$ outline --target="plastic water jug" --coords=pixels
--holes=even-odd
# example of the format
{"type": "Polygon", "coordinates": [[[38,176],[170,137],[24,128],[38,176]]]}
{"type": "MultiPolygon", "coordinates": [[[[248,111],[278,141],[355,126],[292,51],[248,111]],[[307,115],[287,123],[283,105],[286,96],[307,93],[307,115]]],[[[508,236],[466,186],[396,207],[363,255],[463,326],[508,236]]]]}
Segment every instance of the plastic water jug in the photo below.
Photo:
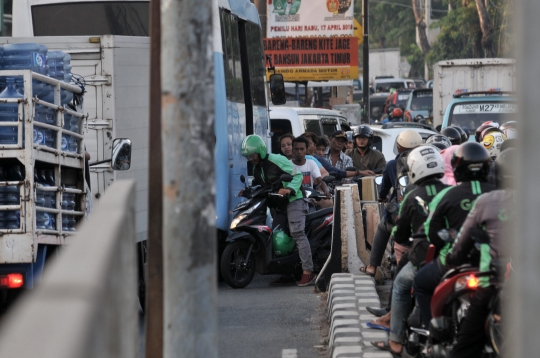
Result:
{"type": "MultiPolygon", "coordinates": [[[[18,103],[0,103],[0,122],[14,122],[14,126],[0,126],[0,144],[17,144],[17,140],[18,128],[17,124],[18,120],[18,103]]],[[[7,87],[0,94],[0,98],[23,98],[23,96],[16,90],[14,80],[13,78],[6,78],[7,87]]],[[[21,124],[21,127],[24,123],[24,120],[21,124]]]]}
{"type": "MultiPolygon", "coordinates": [[[[20,70],[29,69],[40,74],[47,75],[47,50],[46,46],[35,43],[22,43],[18,44],[7,44],[3,46],[3,69],[8,70],[20,70]]],[[[41,99],[45,97],[50,90],[50,88],[41,82],[34,80],[32,82],[32,95],[41,99]]],[[[16,77],[16,87],[23,93],[23,81],[22,77],[16,77]]]]}

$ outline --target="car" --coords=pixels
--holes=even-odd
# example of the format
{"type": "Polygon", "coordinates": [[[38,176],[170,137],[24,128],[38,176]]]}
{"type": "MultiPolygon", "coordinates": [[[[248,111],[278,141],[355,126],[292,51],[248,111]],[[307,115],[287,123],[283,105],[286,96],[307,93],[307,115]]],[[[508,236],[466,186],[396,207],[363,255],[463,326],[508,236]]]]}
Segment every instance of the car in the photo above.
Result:
{"type": "Polygon", "coordinates": [[[387,98],[389,97],[389,93],[377,93],[370,96],[369,104],[370,106],[370,121],[381,121],[382,117],[383,116],[387,98]]]}
{"type": "Polygon", "coordinates": [[[270,130],[272,134],[271,141],[271,149],[272,153],[280,153],[280,147],[278,141],[281,136],[285,134],[290,133],[296,137],[306,132],[313,132],[318,136],[325,135],[329,136],[338,130],[349,131],[351,130],[346,118],[339,111],[306,107],[284,107],[270,106],[270,130]]]}
{"type": "Polygon", "coordinates": [[[483,123],[489,121],[493,121],[501,124],[510,120],[517,120],[518,106],[516,97],[512,96],[513,93],[496,91],[486,91],[484,92],[464,92],[454,94],[454,98],[449,104],[446,110],[443,118],[442,129],[452,125],[456,125],[469,130],[471,134],[468,141],[474,141],[475,130],[483,123]]]}
{"type": "Polygon", "coordinates": [[[425,87],[428,88],[433,88],[434,81],[433,80],[429,80],[426,84],[425,87]]]}
{"type": "Polygon", "coordinates": [[[376,93],[389,93],[392,88],[396,90],[406,88],[415,88],[415,84],[413,80],[400,78],[385,78],[381,79],[375,79],[373,87],[376,93]]]}
{"type": "Polygon", "coordinates": [[[410,129],[417,131],[421,136],[424,142],[430,136],[438,133],[431,126],[417,123],[401,122],[395,122],[382,125],[368,125],[374,131],[374,139],[372,144],[372,148],[382,152],[387,162],[395,158],[398,153],[396,143],[396,139],[399,134],[405,130],[410,129]]]}
{"type": "Polygon", "coordinates": [[[433,105],[433,88],[422,88],[420,89],[416,89],[412,91],[409,97],[405,107],[405,121],[409,122],[413,122],[416,116],[419,115],[423,116],[426,119],[432,117],[433,105]]]}

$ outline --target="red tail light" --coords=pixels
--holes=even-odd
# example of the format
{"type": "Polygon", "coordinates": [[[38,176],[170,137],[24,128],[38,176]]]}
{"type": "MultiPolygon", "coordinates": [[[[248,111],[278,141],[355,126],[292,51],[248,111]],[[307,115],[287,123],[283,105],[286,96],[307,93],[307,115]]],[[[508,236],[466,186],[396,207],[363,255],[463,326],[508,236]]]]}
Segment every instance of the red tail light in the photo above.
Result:
{"type": "Polygon", "coordinates": [[[477,288],[479,283],[479,279],[476,277],[471,275],[471,276],[468,277],[467,283],[467,287],[472,289],[476,289],[477,288]]]}
{"type": "Polygon", "coordinates": [[[13,289],[22,287],[24,283],[23,275],[19,273],[12,273],[14,274],[1,275],[0,278],[0,287],[2,288],[6,288],[13,289]]]}

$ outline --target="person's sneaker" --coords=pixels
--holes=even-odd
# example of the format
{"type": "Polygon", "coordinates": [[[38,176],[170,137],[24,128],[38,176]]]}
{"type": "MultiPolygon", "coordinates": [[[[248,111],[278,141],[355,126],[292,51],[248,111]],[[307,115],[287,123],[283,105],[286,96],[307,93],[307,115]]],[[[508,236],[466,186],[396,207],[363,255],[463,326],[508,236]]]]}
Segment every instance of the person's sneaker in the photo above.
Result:
{"type": "Polygon", "coordinates": [[[282,275],[277,279],[268,283],[271,285],[283,285],[296,283],[296,281],[293,275],[282,275]]]}
{"type": "Polygon", "coordinates": [[[307,274],[303,273],[300,282],[298,282],[298,286],[302,287],[311,285],[312,284],[315,282],[316,277],[315,273],[307,274]]]}

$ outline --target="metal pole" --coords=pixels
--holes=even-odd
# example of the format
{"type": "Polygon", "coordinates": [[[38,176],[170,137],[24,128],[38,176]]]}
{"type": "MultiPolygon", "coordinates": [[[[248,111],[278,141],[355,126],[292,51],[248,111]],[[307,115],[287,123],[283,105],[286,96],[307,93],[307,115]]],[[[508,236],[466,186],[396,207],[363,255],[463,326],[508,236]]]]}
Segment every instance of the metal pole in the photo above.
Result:
{"type": "Polygon", "coordinates": [[[504,305],[503,321],[506,325],[504,331],[508,350],[500,356],[513,357],[537,357],[540,350],[540,341],[538,337],[538,322],[540,322],[540,312],[537,305],[540,300],[540,241],[538,235],[540,228],[539,214],[540,192],[538,188],[538,179],[540,175],[540,167],[538,163],[538,155],[540,147],[536,134],[540,132],[540,122],[536,119],[535,110],[538,101],[540,70],[538,59],[540,55],[540,46],[533,45],[540,34],[540,22],[536,21],[536,16],[540,11],[540,1],[515,1],[514,6],[515,16],[514,23],[516,30],[515,35],[517,50],[510,53],[517,53],[517,69],[518,75],[516,81],[519,92],[519,112],[520,128],[518,145],[519,161],[514,172],[519,174],[515,185],[517,197],[514,201],[516,208],[514,218],[514,230],[505,236],[512,251],[511,256],[515,272],[510,276],[509,287],[505,291],[510,294],[510,301],[504,305]]]}
{"type": "Polygon", "coordinates": [[[5,14],[4,7],[4,0],[0,0],[0,36],[4,36],[4,12],[5,14]]]}
{"type": "Polygon", "coordinates": [[[162,156],[161,119],[161,64],[160,60],[161,50],[161,18],[160,1],[151,1],[150,6],[150,38],[151,42],[150,61],[150,110],[149,117],[150,121],[149,130],[149,179],[148,202],[150,210],[148,212],[148,242],[146,289],[146,297],[145,320],[146,331],[145,358],[163,358],[163,246],[162,236],[163,214],[163,190],[162,181],[163,175],[162,156]]]}
{"type": "Polygon", "coordinates": [[[213,0],[193,0],[175,1],[161,1],[162,30],[162,51],[161,55],[162,75],[162,130],[164,163],[163,192],[164,225],[163,229],[164,273],[164,357],[218,358],[217,272],[217,249],[215,221],[214,174],[214,129],[213,24],[219,24],[217,8],[213,8],[213,0]]]}
{"type": "Polygon", "coordinates": [[[364,113],[362,121],[364,123],[369,123],[370,119],[369,94],[370,96],[369,87],[369,33],[368,8],[369,0],[363,0],[363,28],[364,32],[363,47],[363,107],[364,113]]]}

